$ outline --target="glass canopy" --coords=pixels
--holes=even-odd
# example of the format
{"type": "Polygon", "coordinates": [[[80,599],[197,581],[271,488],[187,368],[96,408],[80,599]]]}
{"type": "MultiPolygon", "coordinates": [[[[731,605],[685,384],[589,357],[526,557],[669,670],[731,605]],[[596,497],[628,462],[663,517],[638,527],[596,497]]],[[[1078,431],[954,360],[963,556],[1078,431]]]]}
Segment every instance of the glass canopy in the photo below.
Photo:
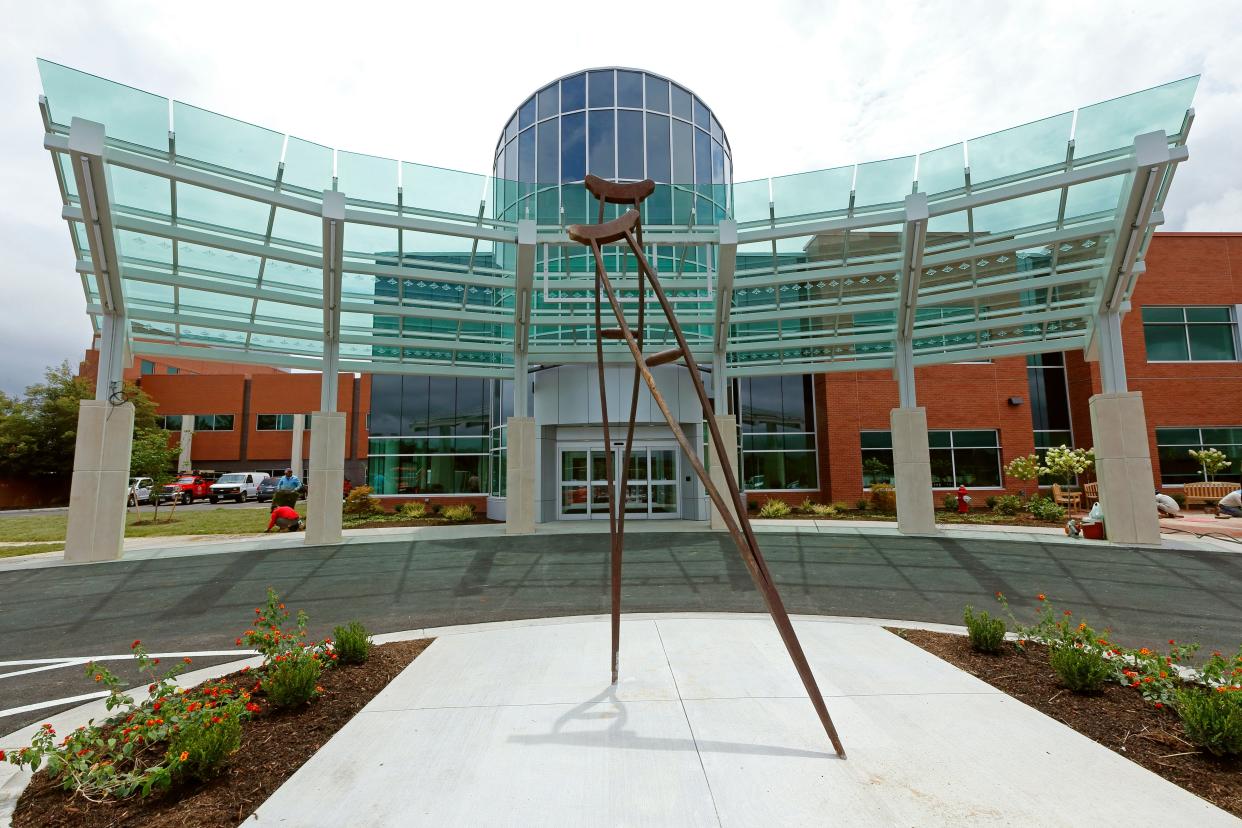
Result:
{"type": "MultiPolygon", "coordinates": [[[[44,125],[90,315],[98,330],[103,314],[123,314],[129,338],[143,352],[318,370],[332,349],[343,371],[511,377],[516,365],[594,361],[594,287],[589,253],[568,241],[566,225],[596,219],[595,206],[579,188],[505,179],[334,149],[40,60],[44,125]],[[74,136],[91,126],[103,125],[106,189],[95,183],[84,208],[79,193],[84,155],[74,136]],[[344,221],[334,218],[325,190],[344,195],[344,221]],[[110,215],[111,235],[90,219],[103,211],[110,215]],[[120,297],[100,281],[119,275],[120,297]]],[[[662,184],[644,206],[644,240],[697,357],[736,375],[859,370],[893,366],[899,338],[910,340],[915,365],[1090,347],[1097,315],[1128,298],[1178,163],[1185,159],[1195,77],[916,155],[732,184],[662,184]],[[1145,157],[1157,132],[1162,156],[1145,157]]],[[[613,248],[605,257],[628,314],[637,316],[636,262],[613,248]]],[[[658,314],[648,313],[650,345],[659,350],[672,336],[658,314]]],[[[621,344],[604,345],[622,359],[621,344]]]]}

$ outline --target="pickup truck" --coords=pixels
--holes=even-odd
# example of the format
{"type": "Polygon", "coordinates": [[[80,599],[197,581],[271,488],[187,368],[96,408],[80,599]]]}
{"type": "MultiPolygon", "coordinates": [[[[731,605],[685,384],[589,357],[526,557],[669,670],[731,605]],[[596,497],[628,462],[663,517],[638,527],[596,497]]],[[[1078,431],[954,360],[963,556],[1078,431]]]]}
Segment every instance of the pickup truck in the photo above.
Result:
{"type": "Polygon", "coordinates": [[[191,504],[197,499],[208,499],[211,495],[211,482],[198,475],[183,475],[172,483],[164,486],[159,498],[160,502],[170,502],[175,499],[185,505],[191,504]]]}
{"type": "Polygon", "coordinates": [[[244,502],[249,498],[257,497],[258,484],[269,475],[262,472],[231,472],[222,475],[210,488],[209,498],[211,503],[217,503],[219,499],[224,498],[234,499],[238,503],[244,502]]]}

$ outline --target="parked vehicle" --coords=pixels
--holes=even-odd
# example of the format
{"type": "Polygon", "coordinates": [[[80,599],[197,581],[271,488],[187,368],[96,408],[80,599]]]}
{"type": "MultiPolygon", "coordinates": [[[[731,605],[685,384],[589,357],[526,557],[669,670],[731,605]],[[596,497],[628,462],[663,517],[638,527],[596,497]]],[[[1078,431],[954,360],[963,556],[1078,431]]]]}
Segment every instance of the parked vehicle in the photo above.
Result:
{"type": "Polygon", "coordinates": [[[195,475],[183,475],[172,483],[164,486],[159,498],[161,503],[170,502],[175,499],[184,505],[190,505],[197,499],[205,499],[211,496],[211,483],[202,477],[195,475]]]}
{"type": "Polygon", "coordinates": [[[211,485],[209,498],[211,503],[217,503],[219,499],[226,498],[232,499],[239,503],[245,502],[249,498],[257,497],[259,484],[269,476],[264,472],[232,472],[223,474],[216,483],[211,485]]]}
{"type": "Polygon", "coordinates": [[[278,478],[272,476],[268,476],[259,483],[256,492],[256,500],[260,502],[266,502],[272,498],[277,488],[278,478]]]}
{"type": "Polygon", "coordinates": [[[129,479],[129,490],[127,501],[127,506],[135,506],[141,503],[145,504],[151,502],[153,481],[150,477],[134,477],[129,479]]]}

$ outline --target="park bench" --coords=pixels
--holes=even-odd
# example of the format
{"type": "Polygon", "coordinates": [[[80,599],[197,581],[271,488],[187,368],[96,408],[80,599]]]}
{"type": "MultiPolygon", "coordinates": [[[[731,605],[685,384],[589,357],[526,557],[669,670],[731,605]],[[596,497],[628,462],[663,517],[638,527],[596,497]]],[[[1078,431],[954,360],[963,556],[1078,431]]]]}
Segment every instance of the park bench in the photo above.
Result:
{"type": "Polygon", "coordinates": [[[1239,488],[1239,484],[1224,482],[1200,482],[1184,484],[1183,495],[1185,499],[1185,505],[1188,509],[1195,505],[1214,506],[1222,497],[1239,488]]]}

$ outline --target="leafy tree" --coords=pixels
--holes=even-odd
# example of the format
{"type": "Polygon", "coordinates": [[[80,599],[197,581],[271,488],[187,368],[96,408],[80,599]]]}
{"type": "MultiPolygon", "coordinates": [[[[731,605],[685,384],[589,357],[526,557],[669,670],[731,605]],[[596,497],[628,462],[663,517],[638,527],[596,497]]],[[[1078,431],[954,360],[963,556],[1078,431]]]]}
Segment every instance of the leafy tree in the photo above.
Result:
{"type": "Polygon", "coordinates": [[[1217,448],[1206,448],[1201,451],[1193,449],[1189,451],[1190,455],[1203,469],[1209,482],[1214,481],[1216,474],[1231,465],[1231,461],[1227,460],[1226,455],[1217,448]]]}
{"type": "Polygon", "coordinates": [[[1005,473],[1010,477],[1023,481],[1032,482],[1037,480],[1042,470],[1037,455],[1032,454],[1014,458],[1005,468],[1005,473]]]}
{"type": "MultiPolygon", "coordinates": [[[[130,474],[135,477],[142,476],[149,477],[152,481],[151,490],[155,502],[153,520],[158,520],[159,493],[165,485],[176,478],[176,466],[180,452],[179,446],[169,446],[169,436],[164,430],[151,428],[139,431],[134,437],[131,455],[130,474]]],[[[173,498],[174,511],[177,498],[173,498]]]]}
{"type": "MultiPolygon", "coordinates": [[[[44,479],[70,474],[72,467],[80,400],[94,398],[94,383],[88,378],[75,376],[67,361],[46,370],[43,382],[29,386],[21,398],[0,393],[0,475],[8,477],[24,477],[44,479]]],[[[135,407],[135,431],[154,428],[156,403],[133,383],[125,383],[124,394],[135,407]]]]}

